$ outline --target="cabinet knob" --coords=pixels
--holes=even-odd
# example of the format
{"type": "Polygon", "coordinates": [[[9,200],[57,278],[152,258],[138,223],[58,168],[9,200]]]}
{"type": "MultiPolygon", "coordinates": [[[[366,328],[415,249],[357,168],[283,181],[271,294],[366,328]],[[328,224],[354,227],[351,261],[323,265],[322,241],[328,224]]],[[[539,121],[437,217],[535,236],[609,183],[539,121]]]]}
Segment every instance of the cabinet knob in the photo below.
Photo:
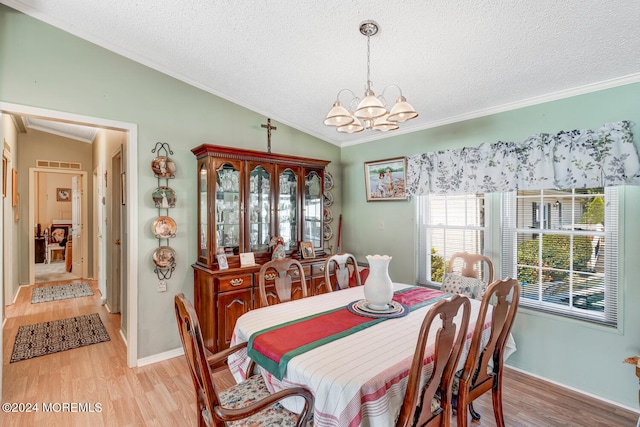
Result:
{"type": "Polygon", "coordinates": [[[320,266],[320,271],[324,271],[325,269],[325,268],[324,264],[320,266]]]}
{"type": "Polygon", "coordinates": [[[293,275],[297,277],[301,275],[300,274],[299,270],[295,270],[293,273],[293,275]]]}
{"type": "Polygon", "coordinates": [[[236,279],[231,279],[229,282],[231,286],[240,286],[243,282],[243,278],[234,278],[236,279]]]}
{"type": "Polygon", "coordinates": [[[265,275],[265,280],[273,280],[278,276],[274,273],[269,273],[265,275]]]}

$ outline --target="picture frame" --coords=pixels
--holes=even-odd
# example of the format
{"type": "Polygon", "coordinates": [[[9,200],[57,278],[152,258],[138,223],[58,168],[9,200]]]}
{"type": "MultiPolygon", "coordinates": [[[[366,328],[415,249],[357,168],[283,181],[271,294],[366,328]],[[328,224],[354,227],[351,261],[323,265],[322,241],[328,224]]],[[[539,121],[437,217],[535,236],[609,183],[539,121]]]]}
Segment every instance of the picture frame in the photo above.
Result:
{"type": "Polygon", "coordinates": [[[304,241],[300,243],[300,249],[302,256],[303,259],[308,259],[315,258],[315,253],[314,248],[312,242],[308,241],[304,241]]]}
{"type": "Polygon", "coordinates": [[[219,270],[225,270],[229,268],[229,266],[227,257],[228,256],[224,253],[217,255],[217,258],[219,270]]]}
{"type": "Polygon", "coordinates": [[[366,162],[364,164],[366,191],[366,198],[367,202],[376,201],[405,201],[409,199],[406,193],[406,157],[400,157],[381,160],[366,162]]]}
{"type": "Polygon", "coordinates": [[[70,202],[71,200],[71,189],[69,188],[56,188],[56,201],[61,202],[70,202]]]}

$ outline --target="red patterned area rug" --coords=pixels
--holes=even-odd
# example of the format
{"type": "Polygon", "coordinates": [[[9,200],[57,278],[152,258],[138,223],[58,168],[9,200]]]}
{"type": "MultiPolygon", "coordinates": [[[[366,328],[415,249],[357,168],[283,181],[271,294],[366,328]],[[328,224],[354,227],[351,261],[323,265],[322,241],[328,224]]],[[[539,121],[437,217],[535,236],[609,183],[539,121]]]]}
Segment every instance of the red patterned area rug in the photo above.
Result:
{"type": "Polygon", "coordinates": [[[89,296],[93,296],[94,294],[89,284],[84,282],[82,283],[74,283],[68,284],[47,286],[34,288],[32,290],[32,298],[31,303],[33,304],[80,297],[89,296]]]}
{"type": "Polygon", "coordinates": [[[16,337],[10,363],[67,350],[111,340],[100,318],[98,313],[91,314],[29,325],[20,326],[16,337]]]}

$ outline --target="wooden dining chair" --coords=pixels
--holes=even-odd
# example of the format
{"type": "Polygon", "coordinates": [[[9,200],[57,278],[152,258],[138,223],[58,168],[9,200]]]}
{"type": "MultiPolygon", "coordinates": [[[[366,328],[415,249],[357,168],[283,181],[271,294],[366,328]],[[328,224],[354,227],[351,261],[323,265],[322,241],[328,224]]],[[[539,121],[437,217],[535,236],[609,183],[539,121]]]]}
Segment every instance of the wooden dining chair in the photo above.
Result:
{"type": "Polygon", "coordinates": [[[490,284],[483,296],[470,347],[464,368],[456,374],[453,393],[457,398],[457,427],[466,427],[468,423],[467,408],[474,420],[478,420],[482,417],[473,408],[473,401],[484,393],[491,391],[493,407],[497,427],[505,427],[502,406],[502,376],[504,357],[504,351],[513,323],[519,302],[520,292],[519,282],[515,279],[509,278],[503,280],[498,280],[490,284]],[[487,343],[482,345],[482,337],[485,332],[484,327],[489,315],[489,306],[492,306],[490,334],[487,343]]]}
{"type": "Polygon", "coordinates": [[[325,282],[330,291],[345,289],[350,287],[350,282],[354,282],[353,286],[361,286],[363,283],[362,276],[358,268],[358,264],[354,255],[349,253],[342,253],[340,254],[335,254],[327,258],[324,266],[325,278],[325,282]]]}
{"type": "Polygon", "coordinates": [[[452,381],[460,356],[463,343],[467,333],[471,307],[469,299],[465,296],[455,295],[448,300],[440,300],[431,307],[422,323],[408,379],[407,388],[396,427],[422,426],[420,427],[450,426],[452,407],[451,403],[452,381]],[[423,381],[428,365],[425,364],[425,350],[430,334],[436,336],[434,349],[433,366],[430,377],[423,386],[423,381]],[[435,330],[431,331],[433,322],[437,317],[441,318],[434,325],[435,330]],[[454,324],[454,318],[460,314],[459,322],[454,324]]]}
{"type": "Polygon", "coordinates": [[[453,253],[447,264],[446,273],[442,283],[441,290],[444,292],[459,293],[475,299],[481,299],[483,294],[487,287],[493,280],[493,265],[491,259],[484,255],[465,252],[453,253]]]}
{"type": "Polygon", "coordinates": [[[197,401],[198,427],[213,427],[270,426],[274,425],[296,427],[307,426],[312,414],[314,399],[310,391],[303,387],[295,387],[271,394],[267,388],[261,374],[250,376],[244,381],[224,390],[219,390],[213,382],[211,369],[225,364],[228,356],[247,346],[247,342],[214,354],[206,351],[198,319],[193,304],[181,293],[175,296],[174,300],[176,316],[181,339],[196,393],[197,401]],[[300,414],[296,414],[286,409],[278,402],[292,396],[298,396],[304,399],[304,407],[300,414]]]}
{"type": "Polygon", "coordinates": [[[303,298],[308,296],[304,270],[299,261],[291,258],[280,259],[272,260],[262,265],[259,272],[259,284],[260,302],[262,307],[292,300],[297,293],[303,298]],[[267,290],[267,286],[266,282],[274,280],[274,286],[273,290],[267,290]],[[299,279],[299,282],[294,282],[293,278],[299,279]],[[293,266],[294,269],[289,273],[293,266]]]}

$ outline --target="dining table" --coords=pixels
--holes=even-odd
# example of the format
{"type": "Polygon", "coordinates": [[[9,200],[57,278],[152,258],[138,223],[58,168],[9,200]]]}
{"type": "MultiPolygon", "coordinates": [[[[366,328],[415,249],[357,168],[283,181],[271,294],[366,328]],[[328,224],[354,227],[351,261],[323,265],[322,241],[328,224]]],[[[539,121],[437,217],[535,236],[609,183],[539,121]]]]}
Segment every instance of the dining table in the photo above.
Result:
{"type": "MultiPolygon", "coordinates": [[[[420,328],[427,312],[434,303],[452,295],[435,289],[393,282],[394,294],[388,312],[380,313],[367,309],[363,286],[355,287],[260,308],[245,313],[237,320],[230,345],[248,342],[247,346],[229,359],[229,367],[237,382],[246,379],[249,362],[254,359],[271,393],[297,386],[308,387],[314,396],[314,410],[313,421],[315,427],[387,427],[395,425],[403,400],[420,328]]],[[[464,366],[480,306],[480,301],[472,299],[469,326],[457,370],[464,366]]],[[[431,333],[427,345],[423,374],[428,377],[433,366],[435,334],[431,333]]],[[[282,402],[285,407],[297,413],[302,409],[302,399],[295,397],[282,402]]],[[[505,348],[505,359],[517,349],[511,335],[505,348]]],[[[489,340],[491,317],[490,313],[484,326],[483,340],[489,340]]]]}

